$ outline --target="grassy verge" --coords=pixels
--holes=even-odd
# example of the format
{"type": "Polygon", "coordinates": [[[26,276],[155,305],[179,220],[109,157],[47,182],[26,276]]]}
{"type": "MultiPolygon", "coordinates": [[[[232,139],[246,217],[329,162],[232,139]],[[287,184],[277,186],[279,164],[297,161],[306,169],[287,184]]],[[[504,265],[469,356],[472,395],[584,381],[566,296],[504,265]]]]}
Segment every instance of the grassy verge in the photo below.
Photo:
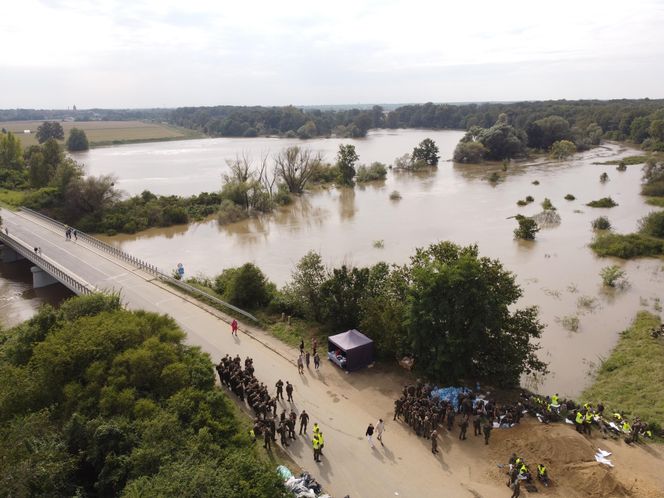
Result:
{"type": "Polygon", "coordinates": [[[0,204],[6,207],[15,208],[21,206],[23,203],[25,195],[23,191],[16,191],[4,189],[0,189],[0,204]]]}
{"type": "Polygon", "coordinates": [[[664,338],[653,339],[650,334],[651,329],[658,327],[661,321],[659,317],[641,310],[637,315],[631,327],[623,332],[618,343],[608,358],[602,362],[592,386],[583,392],[581,399],[602,400],[609,410],[617,409],[629,416],[637,416],[649,423],[664,426],[664,338]]]}
{"type": "Polygon", "coordinates": [[[621,234],[607,233],[599,236],[589,245],[598,256],[612,256],[624,259],[647,256],[659,256],[664,254],[664,240],[638,233],[626,234],[621,234]]]}
{"type": "Polygon", "coordinates": [[[647,204],[658,207],[664,207],[664,197],[648,197],[646,201],[647,204]]]}

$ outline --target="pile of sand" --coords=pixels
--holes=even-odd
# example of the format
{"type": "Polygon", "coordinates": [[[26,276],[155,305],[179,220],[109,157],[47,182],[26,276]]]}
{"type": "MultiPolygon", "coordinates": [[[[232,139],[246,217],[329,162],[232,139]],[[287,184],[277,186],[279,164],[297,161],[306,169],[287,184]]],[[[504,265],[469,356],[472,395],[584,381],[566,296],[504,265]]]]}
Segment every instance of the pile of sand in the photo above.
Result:
{"type": "MultiPolygon", "coordinates": [[[[618,481],[611,468],[597,463],[594,458],[596,450],[589,440],[569,428],[560,424],[546,425],[525,425],[503,430],[494,430],[492,434],[491,447],[492,456],[498,461],[506,463],[513,452],[526,461],[533,473],[535,473],[537,464],[542,463],[547,467],[553,486],[548,489],[538,484],[539,491],[548,494],[573,497],[626,497],[632,494],[618,481]]],[[[506,481],[506,468],[498,469],[492,472],[492,478],[506,481]]]]}

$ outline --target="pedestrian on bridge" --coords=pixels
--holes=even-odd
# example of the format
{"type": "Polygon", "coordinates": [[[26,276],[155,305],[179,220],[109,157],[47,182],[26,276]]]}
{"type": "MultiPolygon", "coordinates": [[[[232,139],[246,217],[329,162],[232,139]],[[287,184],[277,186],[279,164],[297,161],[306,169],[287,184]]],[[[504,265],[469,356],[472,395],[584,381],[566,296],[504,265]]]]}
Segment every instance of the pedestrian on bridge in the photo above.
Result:
{"type": "Polygon", "coordinates": [[[231,329],[232,335],[238,336],[237,335],[238,327],[238,323],[236,319],[232,319],[234,320],[231,323],[231,329]]]}
{"type": "Polygon", "coordinates": [[[75,241],[77,241],[77,231],[78,230],[74,229],[73,232],[72,231],[75,241]]]}

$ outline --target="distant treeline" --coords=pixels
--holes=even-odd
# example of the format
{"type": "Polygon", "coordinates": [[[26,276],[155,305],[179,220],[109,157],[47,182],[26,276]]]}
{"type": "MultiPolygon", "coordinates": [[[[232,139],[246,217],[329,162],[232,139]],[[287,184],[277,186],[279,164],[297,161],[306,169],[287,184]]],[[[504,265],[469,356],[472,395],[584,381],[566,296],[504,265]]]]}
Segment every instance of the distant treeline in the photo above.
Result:
{"type": "Polygon", "coordinates": [[[598,125],[607,138],[619,140],[629,139],[639,143],[651,137],[652,121],[661,120],[664,113],[664,99],[652,100],[648,99],[622,100],[541,101],[505,103],[423,104],[404,105],[391,110],[378,106],[348,109],[339,107],[325,108],[286,106],[276,107],[246,106],[183,107],[175,109],[132,109],[40,110],[22,109],[0,110],[0,121],[17,120],[49,120],[73,117],[77,120],[99,119],[104,120],[124,120],[137,119],[167,121],[173,124],[200,131],[212,136],[248,137],[266,135],[274,135],[307,138],[319,136],[362,137],[372,128],[390,128],[469,129],[474,126],[489,128],[496,124],[500,115],[505,113],[509,124],[517,129],[526,130],[534,122],[550,116],[559,116],[567,120],[571,128],[585,129],[592,124],[598,125]]]}

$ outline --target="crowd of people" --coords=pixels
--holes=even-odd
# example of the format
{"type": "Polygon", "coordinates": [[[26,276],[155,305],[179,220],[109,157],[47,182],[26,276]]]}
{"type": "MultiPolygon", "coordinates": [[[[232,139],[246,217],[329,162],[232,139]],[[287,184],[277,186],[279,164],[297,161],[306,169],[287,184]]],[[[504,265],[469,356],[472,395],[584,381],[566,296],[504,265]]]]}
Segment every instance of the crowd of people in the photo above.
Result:
{"type": "MultiPolygon", "coordinates": [[[[228,388],[232,392],[254,412],[254,423],[250,433],[254,440],[263,439],[263,445],[268,451],[272,451],[272,443],[276,442],[279,435],[279,444],[285,448],[289,446],[289,441],[296,440],[296,428],[299,420],[299,430],[298,435],[308,436],[307,430],[310,418],[309,414],[304,409],[298,414],[294,405],[294,387],[289,381],[283,382],[280,378],[275,385],[275,395],[271,396],[267,386],[255,377],[254,373],[253,358],[247,357],[243,362],[239,355],[232,357],[226,354],[216,367],[222,387],[228,388]],[[287,397],[284,401],[284,389],[287,397]],[[288,403],[288,408],[284,407],[284,403],[288,403]]],[[[311,443],[313,448],[315,462],[320,462],[324,445],[324,436],[318,424],[314,423],[311,443]]]]}
{"type": "Polygon", "coordinates": [[[510,424],[518,422],[520,415],[519,409],[508,409],[499,406],[492,400],[478,399],[474,393],[470,392],[459,393],[456,403],[452,400],[440,399],[432,395],[433,385],[418,381],[416,385],[406,385],[403,389],[402,396],[395,401],[394,421],[402,419],[412,428],[416,435],[432,441],[432,453],[437,453],[437,439],[439,426],[450,432],[459,428],[458,439],[467,440],[467,431],[472,422],[474,437],[484,436],[485,444],[489,444],[490,435],[496,419],[501,424],[510,424]]]}

